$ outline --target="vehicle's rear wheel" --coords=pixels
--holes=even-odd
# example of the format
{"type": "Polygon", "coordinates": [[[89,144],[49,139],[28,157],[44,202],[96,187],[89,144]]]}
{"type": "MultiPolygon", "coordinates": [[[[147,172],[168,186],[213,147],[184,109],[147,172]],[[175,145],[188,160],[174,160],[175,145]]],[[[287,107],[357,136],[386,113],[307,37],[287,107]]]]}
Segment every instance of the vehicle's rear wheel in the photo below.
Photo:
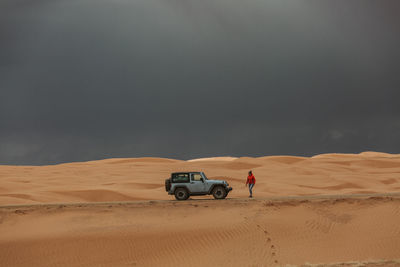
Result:
{"type": "Polygon", "coordinates": [[[184,188],[177,188],[175,191],[175,198],[178,200],[185,200],[189,198],[189,194],[187,190],[184,188]]]}
{"type": "Polygon", "coordinates": [[[226,198],[227,194],[227,193],[224,187],[222,186],[217,186],[213,189],[212,193],[215,199],[222,199],[226,198]]]}

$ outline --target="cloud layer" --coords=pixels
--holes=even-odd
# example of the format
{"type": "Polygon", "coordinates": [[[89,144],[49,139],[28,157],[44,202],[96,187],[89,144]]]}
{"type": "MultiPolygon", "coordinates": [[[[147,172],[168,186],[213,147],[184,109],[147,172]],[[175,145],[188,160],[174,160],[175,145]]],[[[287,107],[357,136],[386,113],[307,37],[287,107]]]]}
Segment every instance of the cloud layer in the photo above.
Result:
{"type": "Polygon", "coordinates": [[[400,48],[399,15],[400,5],[398,1],[322,1],[156,0],[60,0],[50,1],[5,0],[0,3],[0,164],[45,164],[115,157],[159,156],[184,159],[217,155],[252,156],[279,154],[310,155],[327,152],[356,152],[371,150],[400,153],[400,79],[399,70],[400,48]]]}

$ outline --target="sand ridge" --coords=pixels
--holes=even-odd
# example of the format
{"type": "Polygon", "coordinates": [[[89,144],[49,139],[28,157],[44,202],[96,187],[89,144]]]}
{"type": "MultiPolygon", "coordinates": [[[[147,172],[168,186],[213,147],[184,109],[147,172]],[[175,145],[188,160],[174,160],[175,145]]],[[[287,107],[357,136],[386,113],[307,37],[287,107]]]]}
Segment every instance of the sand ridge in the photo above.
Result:
{"type": "Polygon", "coordinates": [[[235,198],[246,197],[249,193],[244,185],[248,170],[253,170],[257,180],[255,195],[261,197],[296,195],[354,194],[367,193],[377,193],[396,192],[400,191],[400,155],[372,152],[365,152],[358,154],[326,154],[309,157],[284,156],[250,157],[222,157],[206,158],[188,161],[158,158],[121,158],[43,166],[10,166],[0,165],[0,205],[17,204],[66,202],[117,201],[163,199],[171,199],[164,190],[164,179],[168,177],[172,171],[204,171],[210,179],[226,179],[234,189],[229,196],[235,198]]]}

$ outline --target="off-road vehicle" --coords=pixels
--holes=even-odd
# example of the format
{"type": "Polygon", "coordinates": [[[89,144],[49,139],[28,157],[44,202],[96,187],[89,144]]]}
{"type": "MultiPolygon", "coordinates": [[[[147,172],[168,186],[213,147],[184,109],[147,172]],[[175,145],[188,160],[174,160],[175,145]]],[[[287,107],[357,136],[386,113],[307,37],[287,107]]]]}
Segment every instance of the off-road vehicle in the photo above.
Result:
{"type": "Polygon", "coordinates": [[[232,189],[226,181],[218,180],[209,180],[203,172],[177,172],[171,174],[171,177],[165,180],[165,188],[169,195],[175,195],[176,200],[187,200],[190,196],[201,195],[208,195],[212,194],[215,199],[224,199],[232,189]]]}

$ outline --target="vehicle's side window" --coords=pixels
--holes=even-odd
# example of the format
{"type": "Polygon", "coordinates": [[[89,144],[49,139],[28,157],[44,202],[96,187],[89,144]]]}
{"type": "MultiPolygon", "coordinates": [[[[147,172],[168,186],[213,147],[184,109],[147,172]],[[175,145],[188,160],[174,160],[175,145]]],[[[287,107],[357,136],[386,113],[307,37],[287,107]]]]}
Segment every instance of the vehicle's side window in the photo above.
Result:
{"type": "Polygon", "coordinates": [[[179,173],[177,174],[173,174],[172,178],[172,182],[175,183],[188,183],[189,181],[189,174],[187,173],[179,173]]]}
{"type": "Polygon", "coordinates": [[[192,180],[195,181],[201,181],[202,176],[198,173],[193,173],[192,176],[192,180]]]}

